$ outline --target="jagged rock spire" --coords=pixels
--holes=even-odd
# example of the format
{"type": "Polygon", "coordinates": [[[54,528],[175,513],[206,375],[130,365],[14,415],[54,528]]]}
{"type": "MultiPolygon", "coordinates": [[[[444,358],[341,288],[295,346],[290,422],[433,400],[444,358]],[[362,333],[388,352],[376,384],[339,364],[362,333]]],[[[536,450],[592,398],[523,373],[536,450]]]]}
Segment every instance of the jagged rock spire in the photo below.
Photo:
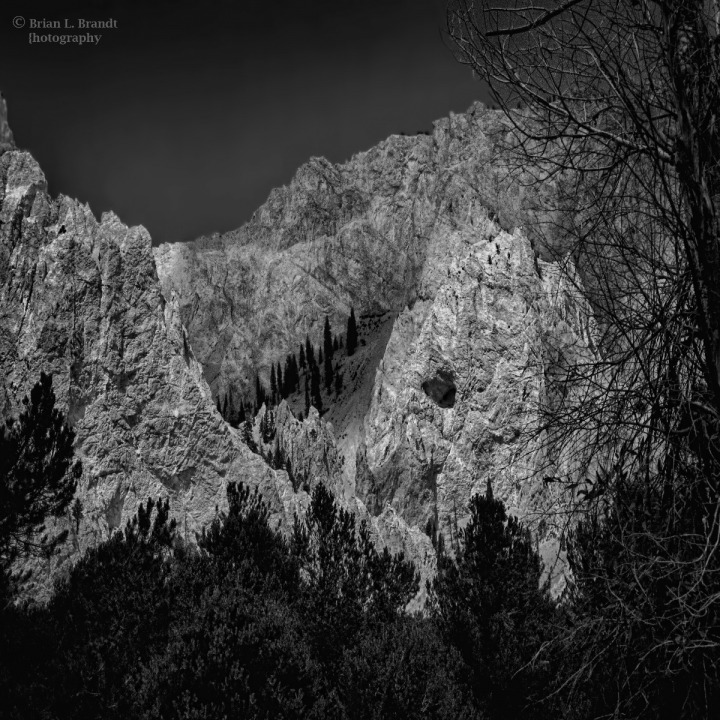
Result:
{"type": "Polygon", "coordinates": [[[9,149],[7,146],[14,149],[15,145],[13,135],[8,123],[7,116],[7,107],[6,102],[1,93],[0,95],[0,152],[9,149]]]}

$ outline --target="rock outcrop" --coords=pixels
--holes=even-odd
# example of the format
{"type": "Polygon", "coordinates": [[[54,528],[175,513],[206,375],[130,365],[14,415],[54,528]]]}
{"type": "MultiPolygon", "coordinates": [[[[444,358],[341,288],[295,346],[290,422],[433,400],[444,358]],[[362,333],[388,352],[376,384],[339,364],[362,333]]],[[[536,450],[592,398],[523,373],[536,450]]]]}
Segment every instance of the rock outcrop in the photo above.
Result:
{"type": "Polygon", "coordinates": [[[8,123],[7,114],[7,106],[4,98],[0,94],[0,154],[7,150],[12,149],[15,147],[13,135],[8,123]]]}
{"type": "Polygon", "coordinates": [[[539,474],[574,473],[573,458],[543,441],[538,406],[557,389],[570,393],[562,372],[577,359],[592,357],[594,332],[589,308],[558,266],[541,258],[519,225],[532,219],[541,203],[527,200],[494,156],[494,134],[505,132],[497,115],[479,106],[436,123],[432,135],[395,136],[340,166],[316,158],[300,169],[289,186],[275,191],[244,228],[226,235],[152,249],[146,230],[126,227],[110,212],[97,221],[88,207],[66,197],[50,198],[42,172],[31,156],[14,148],[2,103],[0,113],[0,221],[0,409],[9,416],[43,371],[52,373],[59,401],[76,433],[76,450],[84,466],[78,491],[84,516],[49,573],[60,571],[79,552],[121,527],[147,497],[168,497],[182,532],[190,539],[224,507],[226,482],[240,480],[260,487],[271,507],[273,523],[284,526],[307,505],[313,484],[323,481],[359,520],[367,522],[377,543],[412,558],[425,579],[433,575],[439,534],[451,548],[467,518],[467,499],[490,479],[511,510],[530,520],[544,543],[546,558],[556,557],[554,514],[565,500],[543,485],[539,474]],[[360,344],[352,358],[338,353],[344,385],[326,394],[326,412],[296,419],[305,397],[302,391],[274,409],[267,440],[261,431],[266,408],[255,418],[250,446],[216,412],[214,395],[247,394],[258,371],[267,381],[268,369],[310,335],[317,345],[326,314],[337,333],[352,306],[360,317],[360,344]]]}
{"type": "Polygon", "coordinates": [[[164,294],[177,292],[182,319],[214,395],[251,390],[256,371],[268,382],[270,363],[298,346],[308,333],[315,343],[321,338],[325,315],[329,316],[333,329],[344,329],[351,305],[362,314],[398,313],[419,300],[434,298],[447,257],[456,257],[483,232],[489,216],[502,226],[513,227],[525,218],[522,189],[508,181],[509,170],[496,158],[496,135],[505,132],[499,114],[478,104],[465,114],[457,114],[436,122],[432,135],[393,136],[340,166],[316,157],[300,168],[288,186],[274,190],[248,223],[236,231],[186,243],[164,244],[154,250],[164,294]]]}
{"type": "Polygon", "coordinates": [[[342,506],[354,514],[357,522],[365,522],[375,543],[381,549],[387,547],[392,553],[402,553],[413,561],[421,576],[420,592],[411,605],[413,609],[422,606],[426,595],[426,581],[434,576],[436,568],[436,557],[431,538],[417,527],[410,526],[396,509],[388,505],[379,512],[371,513],[356,492],[354,482],[349,482],[350,477],[344,470],[344,458],[335,437],[333,425],[321,419],[316,409],[311,407],[308,417],[301,421],[297,420],[284,400],[273,413],[274,437],[268,445],[263,445],[260,430],[267,409],[263,406],[254,423],[254,441],[261,447],[264,455],[278,458],[278,465],[285,469],[292,484],[300,493],[302,507],[310,500],[305,498],[319,482],[331,490],[342,506]]]}
{"type": "Polygon", "coordinates": [[[531,198],[496,155],[496,138],[506,131],[498,115],[475,104],[468,113],[437,121],[431,135],[394,136],[340,166],[315,158],[302,168],[288,186],[275,191],[247,224],[235,232],[155,249],[163,292],[178,296],[181,315],[214,394],[249,393],[256,371],[267,381],[269,366],[296,348],[308,333],[317,344],[326,313],[334,328],[343,328],[350,306],[365,318],[364,346],[341,364],[353,387],[335,400],[322,420],[312,417],[313,432],[284,429],[294,457],[333,458],[330,470],[316,464],[314,471],[346,498],[356,497],[375,519],[391,513],[406,525],[453,543],[466,520],[468,498],[492,479],[497,495],[531,523],[551,546],[559,534],[552,515],[564,502],[541,477],[578,472],[565,450],[548,446],[542,435],[539,405],[555,391],[571,392],[563,373],[575,360],[591,358],[594,348],[592,314],[566,272],[533,246],[532,222],[543,210],[543,197],[552,187],[535,187],[531,198]],[[321,425],[326,419],[333,425],[333,447],[321,425]]]}
{"type": "MultiPolygon", "coordinates": [[[[284,474],[275,472],[240,441],[239,435],[220,418],[189,344],[175,299],[162,297],[148,234],[142,227],[128,228],[110,212],[97,221],[88,207],[66,197],[49,198],[44,175],[30,154],[12,149],[0,155],[0,406],[4,416],[17,414],[19,404],[43,371],[51,373],[57,398],[76,434],[76,452],[84,466],[77,493],[83,504],[83,518],[61,555],[54,559],[55,571],[77,552],[107,536],[135,513],[139,503],[150,497],[168,497],[182,533],[191,538],[225,506],[225,483],[236,479],[260,486],[271,504],[275,523],[293,515],[295,498],[284,474]]],[[[35,573],[37,582],[48,576],[35,573]]]]}
{"type": "Polygon", "coordinates": [[[356,491],[374,515],[391,505],[410,525],[441,533],[453,545],[467,518],[467,500],[476,492],[484,492],[488,479],[513,514],[519,514],[532,524],[544,540],[556,545],[560,528],[557,513],[564,501],[544,486],[542,477],[578,473],[566,449],[549,446],[542,432],[540,406],[551,390],[566,381],[557,375],[573,363],[591,359],[594,331],[588,306],[566,286],[556,266],[537,259],[523,234],[501,232],[483,238],[447,264],[447,277],[432,300],[419,302],[399,315],[377,373],[372,401],[365,419],[363,445],[358,449],[356,491]]]}

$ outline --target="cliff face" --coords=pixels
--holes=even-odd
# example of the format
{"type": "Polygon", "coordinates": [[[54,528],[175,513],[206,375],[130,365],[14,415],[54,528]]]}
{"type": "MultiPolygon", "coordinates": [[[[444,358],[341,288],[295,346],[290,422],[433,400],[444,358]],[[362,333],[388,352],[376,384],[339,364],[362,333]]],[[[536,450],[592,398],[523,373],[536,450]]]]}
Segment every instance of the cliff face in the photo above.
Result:
{"type": "Polygon", "coordinates": [[[341,477],[341,461],[330,427],[315,414],[300,424],[288,410],[278,413],[278,441],[304,483],[295,490],[285,469],[274,469],[240,440],[240,434],[221,419],[183,327],[176,295],[161,293],[149,235],[142,227],[128,228],[110,212],[97,221],[89,207],[63,196],[53,200],[48,194],[45,177],[32,156],[7,144],[0,156],[0,412],[3,417],[17,415],[22,401],[43,371],[51,373],[58,403],[76,434],[75,452],[84,465],[77,493],[84,507],[80,524],[60,519],[56,525],[71,529],[69,540],[50,564],[35,558],[32,584],[25,589],[29,596],[44,597],[55,578],[83,551],[122,527],[148,497],[168,497],[182,534],[190,540],[226,506],[225,485],[238,480],[260,488],[271,509],[271,523],[286,529],[309,502],[308,491],[321,479],[335,489],[342,503],[368,523],[377,543],[415,558],[426,577],[433,571],[433,553],[428,537],[408,528],[397,516],[371,517],[359,501],[334,480],[341,477]]]}
{"type": "Polygon", "coordinates": [[[540,406],[550,393],[565,385],[564,369],[575,361],[591,360],[594,328],[587,305],[568,287],[556,265],[538,260],[523,234],[501,232],[482,237],[446,263],[445,277],[433,299],[418,303],[398,316],[375,379],[372,401],[364,420],[364,435],[356,457],[356,490],[373,514],[390,505],[411,525],[440,533],[452,544],[467,519],[468,498],[485,490],[488,479],[513,514],[519,514],[537,530],[550,557],[564,519],[555,515],[566,503],[543,484],[543,477],[564,474],[577,475],[580,465],[564,449],[548,444],[542,431],[540,406]]]}
{"type": "MultiPolygon", "coordinates": [[[[551,546],[558,535],[547,513],[564,502],[542,483],[541,476],[574,471],[572,458],[543,442],[538,404],[555,391],[568,392],[562,372],[569,363],[593,354],[593,326],[589,308],[554,262],[542,260],[522,226],[540,214],[545,187],[526,195],[495,155],[496,136],[504,130],[497,115],[476,105],[468,113],[437,121],[432,135],[394,136],[340,166],[313,158],[286,187],[275,191],[247,224],[233,233],[155,249],[158,272],[165,295],[176,294],[191,343],[214,393],[247,392],[257,370],[267,379],[267,369],[309,335],[318,344],[325,313],[335,329],[342,329],[351,304],[365,319],[362,347],[341,365],[349,384],[321,421],[332,426],[332,443],[320,428],[312,437],[292,430],[292,451],[346,497],[356,497],[376,519],[393,512],[409,525],[453,543],[466,518],[470,494],[484,490],[488,478],[511,509],[529,520],[551,546]],[[332,457],[329,471],[320,465],[332,457]]],[[[280,440],[292,424],[286,416],[280,440]]]]}
{"type": "MultiPolygon", "coordinates": [[[[557,532],[548,518],[564,501],[541,484],[538,473],[573,472],[571,458],[542,442],[538,404],[563,385],[565,364],[594,352],[590,311],[555,264],[540,260],[523,230],[508,231],[531,216],[539,197],[527,200],[495,159],[493,133],[504,131],[496,116],[478,107],[438,122],[432,135],[395,136],[339,167],[317,158],[301,169],[288,187],[274,191],[248,224],[234,233],[153,249],[144,228],[128,228],[110,212],[97,221],[88,207],[65,197],[49,198],[43,174],[31,156],[6,143],[0,150],[0,403],[4,415],[17,413],[19,403],[43,371],[52,373],[59,403],[76,432],[76,449],[84,468],[78,491],[84,507],[82,520],[46,577],[59,570],[76,554],[121,527],[147,497],[168,497],[183,534],[190,538],[225,505],[225,483],[238,480],[259,486],[270,503],[273,523],[284,526],[307,505],[313,484],[325,481],[344,505],[368,523],[378,544],[410,555],[427,579],[435,570],[432,543],[440,533],[451,544],[466,521],[468,498],[491,480],[496,493],[537,528],[551,559],[557,532]],[[216,412],[213,394],[246,391],[254,376],[296,349],[308,332],[317,345],[326,313],[335,331],[342,330],[351,305],[360,317],[361,344],[352,358],[339,353],[344,382],[341,392],[325,395],[327,413],[296,420],[303,393],[274,410],[275,437],[265,446],[259,433],[264,408],[254,422],[254,439],[270,462],[253,452],[216,412]]],[[[0,130],[10,138],[4,106],[0,107],[0,130]]]]}
{"type": "Polygon", "coordinates": [[[0,156],[0,405],[4,415],[17,413],[19,403],[44,371],[52,373],[58,402],[76,433],[76,451],[84,466],[78,490],[84,509],[80,526],[54,564],[63,565],[67,558],[122,526],[147,497],[169,497],[182,532],[191,538],[225,503],[225,482],[242,479],[260,486],[272,505],[275,523],[294,510],[294,500],[286,475],[272,471],[257,455],[253,455],[219,416],[181,323],[176,301],[171,296],[167,302],[160,291],[149,236],[143,228],[127,228],[112,214],[104,214],[99,223],[88,208],[66,197],[49,198],[43,173],[29,154],[11,149],[0,156]]]}
{"type": "Polygon", "coordinates": [[[249,390],[258,369],[266,381],[270,363],[303,341],[307,332],[317,343],[326,313],[334,329],[343,329],[351,306],[365,314],[397,313],[418,300],[435,297],[440,277],[432,268],[444,265],[447,256],[456,256],[483,231],[489,215],[511,228],[524,218],[522,192],[517,184],[508,184],[504,167],[494,161],[495,135],[504,131],[497,114],[478,105],[469,112],[437,121],[432,135],[394,136],[340,166],[316,157],[301,168],[288,186],[274,190],[248,223],[236,231],[184,243],[162,245],[154,250],[164,293],[177,292],[181,316],[214,395],[224,396],[229,388],[249,390]]]}

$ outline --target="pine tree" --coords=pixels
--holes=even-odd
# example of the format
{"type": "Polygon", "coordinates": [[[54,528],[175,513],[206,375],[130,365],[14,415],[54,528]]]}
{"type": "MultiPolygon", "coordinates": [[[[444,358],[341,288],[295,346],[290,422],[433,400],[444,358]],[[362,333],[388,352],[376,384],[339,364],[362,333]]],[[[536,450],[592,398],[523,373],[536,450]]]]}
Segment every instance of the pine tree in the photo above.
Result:
{"type": "Polygon", "coordinates": [[[270,386],[270,396],[272,404],[274,404],[277,402],[278,392],[278,386],[276,376],[275,365],[273,364],[271,365],[270,386]]]}
{"type": "Polygon", "coordinates": [[[293,537],[295,553],[301,562],[307,579],[305,599],[309,629],[320,658],[332,677],[342,656],[344,647],[350,645],[357,632],[362,633],[364,622],[392,622],[418,590],[419,578],[412,563],[405,560],[402,555],[391,555],[386,549],[380,554],[372,541],[365,523],[357,524],[353,515],[340,507],[321,482],[313,488],[312,500],[304,519],[296,521],[293,537]]]}
{"type": "Polygon", "coordinates": [[[314,349],[310,341],[308,335],[306,338],[305,350],[306,354],[306,359],[308,367],[311,368],[315,365],[314,349]]]}
{"type": "Polygon", "coordinates": [[[478,705],[484,710],[483,717],[501,719],[523,716],[522,708],[546,689],[548,680],[533,668],[532,659],[553,631],[554,609],[547,586],[540,583],[543,565],[529,532],[513,517],[507,517],[503,502],[494,499],[489,480],[486,495],[474,495],[470,504],[471,518],[464,530],[459,531],[460,540],[455,560],[443,555],[439,557],[438,574],[431,588],[431,611],[449,643],[457,648],[473,674],[473,687],[478,705]]]}
{"type": "Polygon", "coordinates": [[[304,347],[301,343],[300,347],[299,358],[299,364],[300,368],[304,370],[306,367],[306,359],[304,347]]]}
{"type": "Polygon", "coordinates": [[[355,320],[354,308],[351,308],[351,312],[347,324],[347,355],[352,357],[357,347],[357,340],[358,342],[356,319],[355,320]]]}
{"type": "Polygon", "coordinates": [[[89,550],[74,567],[65,581],[59,585],[47,608],[47,617],[54,629],[48,638],[57,639],[52,645],[53,711],[43,717],[117,718],[138,716],[132,709],[141,661],[156,652],[161,653],[168,645],[170,577],[172,562],[172,549],[178,541],[175,520],[170,519],[169,500],[155,502],[149,499],[140,505],[136,516],[104,543],[89,550]]]}
{"type": "Polygon", "coordinates": [[[266,445],[270,443],[275,437],[276,431],[274,411],[267,408],[261,419],[260,426],[259,428],[262,442],[266,445]]]}
{"type": "Polygon", "coordinates": [[[324,329],[324,376],[326,388],[329,392],[332,387],[333,379],[333,343],[331,329],[328,316],[326,315],[324,329]]]}
{"type": "Polygon", "coordinates": [[[272,459],[272,467],[275,469],[284,469],[284,462],[281,448],[280,447],[280,443],[276,442],[274,451],[272,459]]]}
{"type": "Polygon", "coordinates": [[[293,393],[299,389],[299,371],[297,357],[293,354],[291,357],[292,379],[291,390],[293,393]]]}
{"type": "Polygon", "coordinates": [[[231,395],[231,403],[230,408],[228,412],[228,422],[232,428],[238,428],[241,421],[241,416],[240,412],[235,410],[235,406],[231,395]]]}
{"type": "Polygon", "coordinates": [[[265,392],[258,375],[256,375],[256,400],[255,415],[265,402],[265,392]]]}
{"type": "Polygon", "coordinates": [[[305,416],[309,415],[310,402],[309,379],[307,373],[305,376],[305,416]]]}
{"type": "Polygon", "coordinates": [[[142,683],[127,683],[137,699],[137,709],[127,713],[68,714],[64,717],[263,718],[329,717],[327,712],[313,708],[314,664],[308,653],[291,599],[298,594],[301,581],[296,563],[281,533],[271,530],[269,509],[258,492],[232,484],[227,487],[228,509],[200,537],[200,559],[178,565],[172,588],[172,604],[173,632],[161,651],[148,662],[137,662],[145,666],[142,683]]]}
{"type": "Polygon", "coordinates": [[[19,552],[33,552],[48,555],[64,540],[66,532],[54,537],[37,540],[34,536],[41,531],[47,518],[62,516],[72,499],[82,470],[80,462],[72,463],[74,432],[66,423],[64,416],[56,407],[51,375],[41,373],[40,381],[31,389],[30,397],[23,400],[24,408],[16,422],[11,420],[0,429],[0,576],[4,574],[19,552]]]}
{"type": "Polygon", "coordinates": [[[333,353],[333,344],[332,337],[331,328],[328,315],[326,315],[325,319],[324,328],[324,339],[323,346],[325,357],[332,357],[333,353]]]}
{"type": "Polygon", "coordinates": [[[338,371],[335,375],[335,391],[337,397],[343,389],[343,374],[338,371]]]}
{"type": "Polygon", "coordinates": [[[294,386],[292,360],[292,355],[287,355],[285,363],[285,368],[283,378],[283,397],[286,398],[293,392],[294,386]]]}
{"type": "Polygon", "coordinates": [[[311,386],[310,390],[312,403],[320,413],[323,409],[320,388],[320,373],[317,365],[313,365],[311,371],[311,386]]]}
{"type": "Polygon", "coordinates": [[[285,387],[284,384],[284,380],[281,366],[279,361],[277,364],[277,379],[278,391],[279,397],[284,399],[288,395],[284,391],[285,387]]]}
{"type": "Polygon", "coordinates": [[[244,421],[242,428],[242,439],[244,443],[248,446],[253,453],[258,453],[258,448],[253,436],[253,428],[252,424],[249,419],[244,421]]]}
{"type": "Polygon", "coordinates": [[[292,464],[289,456],[285,461],[285,469],[294,491],[297,492],[298,487],[297,486],[297,482],[292,469],[292,464]]]}

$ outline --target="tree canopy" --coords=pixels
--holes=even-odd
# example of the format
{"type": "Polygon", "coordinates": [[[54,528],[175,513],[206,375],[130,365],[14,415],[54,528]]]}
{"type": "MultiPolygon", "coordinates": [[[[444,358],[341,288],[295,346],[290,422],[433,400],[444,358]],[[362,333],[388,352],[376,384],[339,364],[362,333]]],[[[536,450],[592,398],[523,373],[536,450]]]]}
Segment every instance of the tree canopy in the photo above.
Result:
{"type": "Polygon", "coordinates": [[[46,519],[63,515],[72,500],[82,469],[79,461],[73,462],[74,432],[67,424],[62,413],[56,408],[51,376],[41,372],[40,379],[23,402],[24,407],[17,420],[9,420],[0,430],[0,561],[3,572],[7,572],[14,559],[23,552],[48,554],[62,541],[66,533],[51,537],[42,533],[46,519]]]}

